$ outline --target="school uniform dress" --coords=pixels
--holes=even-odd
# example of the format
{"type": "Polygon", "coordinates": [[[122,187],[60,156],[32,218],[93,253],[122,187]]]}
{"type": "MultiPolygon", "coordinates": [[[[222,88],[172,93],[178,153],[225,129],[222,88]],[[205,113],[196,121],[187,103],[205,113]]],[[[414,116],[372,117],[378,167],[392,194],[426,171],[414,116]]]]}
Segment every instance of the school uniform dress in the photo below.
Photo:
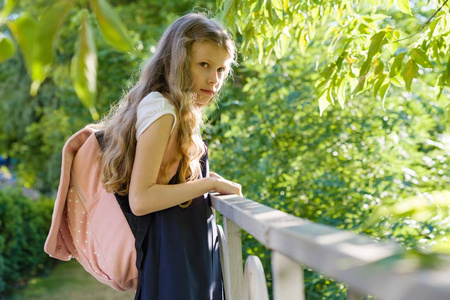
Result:
{"type": "MultiPolygon", "coordinates": [[[[219,243],[217,227],[208,194],[197,197],[186,209],[178,206],[155,212],[139,217],[133,215],[129,207],[128,197],[115,195],[124,212],[136,237],[137,265],[139,276],[139,285],[134,299],[151,300],[219,300],[224,299],[224,292],[220,260],[219,243]]],[[[174,107],[159,92],[152,92],[143,99],[138,108],[136,127],[138,138],[147,127],[164,114],[173,114],[175,119],[173,130],[177,121],[174,107]]],[[[208,158],[206,154],[201,161],[202,177],[206,177],[208,173],[208,158]]],[[[177,184],[177,174],[170,180],[169,184],[177,184]]]]}

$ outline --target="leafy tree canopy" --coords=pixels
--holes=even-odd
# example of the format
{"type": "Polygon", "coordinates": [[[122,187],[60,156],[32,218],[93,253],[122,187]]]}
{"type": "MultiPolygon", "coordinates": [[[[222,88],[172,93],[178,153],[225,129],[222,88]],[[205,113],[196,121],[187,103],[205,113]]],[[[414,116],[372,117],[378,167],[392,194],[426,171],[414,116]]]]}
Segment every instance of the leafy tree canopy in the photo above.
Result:
{"type": "MultiPolygon", "coordinates": [[[[392,85],[409,91],[414,90],[413,83],[416,79],[425,81],[429,85],[436,87],[436,98],[440,97],[444,90],[450,83],[450,57],[449,53],[450,37],[450,18],[448,0],[408,1],[409,0],[385,1],[371,0],[367,1],[355,0],[326,1],[314,0],[303,1],[297,0],[268,0],[264,1],[252,0],[224,0],[219,3],[221,11],[221,18],[235,33],[242,37],[241,52],[246,56],[266,65],[273,62],[274,56],[278,59],[298,52],[304,55],[314,43],[323,45],[323,53],[313,58],[316,62],[315,72],[320,74],[315,85],[314,96],[317,100],[321,113],[332,104],[338,103],[344,109],[348,96],[355,96],[364,91],[369,90],[384,102],[392,85]]],[[[449,109],[446,93],[444,105],[449,109]]]]}

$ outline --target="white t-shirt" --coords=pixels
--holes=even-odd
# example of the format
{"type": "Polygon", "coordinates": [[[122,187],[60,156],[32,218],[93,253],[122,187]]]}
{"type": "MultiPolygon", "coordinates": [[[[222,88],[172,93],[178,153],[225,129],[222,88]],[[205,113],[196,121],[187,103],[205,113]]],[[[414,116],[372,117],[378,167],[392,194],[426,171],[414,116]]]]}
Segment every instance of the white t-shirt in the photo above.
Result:
{"type": "Polygon", "coordinates": [[[175,108],[163,95],[158,92],[152,92],[145,96],[142,100],[139,105],[137,110],[136,133],[136,140],[138,140],[141,134],[154,122],[163,115],[168,114],[172,114],[174,117],[174,122],[172,127],[171,132],[172,133],[176,125],[177,119],[175,108]]]}

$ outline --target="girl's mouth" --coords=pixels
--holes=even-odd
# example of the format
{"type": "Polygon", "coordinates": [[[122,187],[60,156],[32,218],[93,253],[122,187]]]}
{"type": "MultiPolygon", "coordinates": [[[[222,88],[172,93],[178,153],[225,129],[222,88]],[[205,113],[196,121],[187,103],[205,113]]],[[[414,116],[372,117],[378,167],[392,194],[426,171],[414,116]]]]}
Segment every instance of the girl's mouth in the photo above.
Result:
{"type": "Polygon", "coordinates": [[[210,90],[207,90],[201,89],[202,92],[206,94],[211,96],[214,95],[214,92],[210,90]]]}

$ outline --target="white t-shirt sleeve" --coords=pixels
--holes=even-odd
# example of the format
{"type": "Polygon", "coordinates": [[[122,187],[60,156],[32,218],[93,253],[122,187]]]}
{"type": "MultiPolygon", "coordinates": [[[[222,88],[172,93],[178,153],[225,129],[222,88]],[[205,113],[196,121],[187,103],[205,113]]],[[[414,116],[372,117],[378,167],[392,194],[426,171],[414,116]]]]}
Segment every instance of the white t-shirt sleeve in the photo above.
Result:
{"type": "Polygon", "coordinates": [[[161,94],[158,92],[152,92],[146,96],[140,103],[137,110],[136,133],[136,139],[138,140],[141,134],[154,122],[163,115],[168,114],[172,114],[174,117],[174,122],[172,127],[171,132],[172,133],[176,125],[177,119],[175,109],[173,105],[161,94]]]}

